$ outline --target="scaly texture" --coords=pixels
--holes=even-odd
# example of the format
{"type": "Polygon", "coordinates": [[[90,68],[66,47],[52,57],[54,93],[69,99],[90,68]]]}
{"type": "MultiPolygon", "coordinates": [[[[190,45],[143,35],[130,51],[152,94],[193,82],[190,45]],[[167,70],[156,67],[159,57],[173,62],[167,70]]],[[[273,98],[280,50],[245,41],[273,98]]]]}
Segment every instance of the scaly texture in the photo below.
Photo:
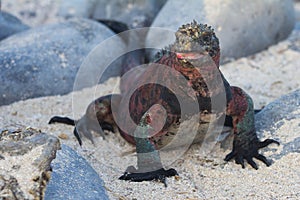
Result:
{"type": "MultiPolygon", "coordinates": [[[[170,143],[178,132],[180,123],[188,120],[196,115],[200,116],[199,123],[190,125],[199,127],[194,142],[202,142],[210,124],[232,126],[234,134],[233,151],[225,157],[226,162],[233,159],[244,168],[244,159],[254,168],[258,168],[253,158],[260,160],[269,166],[270,162],[262,155],[258,153],[258,150],[272,143],[279,143],[271,139],[260,142],[257,137],[254,124],[254,112],[252,98],[239,88],[230,86],[219,69],[220,50],[219,41],[211,27],[194,22],[181,26],[175,34],[177,40],[168,47],[157,54],[157,60],[146,67],[140,69],[122,81],[121,88],[121,95],[109,95],[98,99],[88,107],[86,114],[77,124],[78,135],[86,135],[92,128],[86,120],[96,118],[101,127],[107,130],[107,123],[112,127],[118,126],[114,120],[112,107],[116,115],[127,127],[118,127],[121,134],[126,141],[136,145],[138,156],[138,169],[129,167],[120,179],[133,181],[158,180],[165,182],[165,177],[178,175],[175,169],[163,170],[158,150],[170,143]],[[123,100],[130,96],[129,105],[123,105],[123,100]],[[133,92],[132,88],[140,83],[144,83],[133,92]],[[166,86],[176,87],[176,92],[166,86]],[[168,86],[159,84],[160,80],[164,82],[168,86]],[[195,109],[195,101],[199,110],[195,109]],[[114,97],[118,100],[110,101],[114,97]],[[129,115],[126,113],[129,106],[129,115]],[[131,123],[132,119],[135,124],[131,123]]],[[[127,65],[125,70],[129,70],[136,65],[127,65]]],[[[188,131],[183,133],[187,137],[192,133],[188,131]]],[[[91,135],[87,136],[92,140],[91,135]]]]}

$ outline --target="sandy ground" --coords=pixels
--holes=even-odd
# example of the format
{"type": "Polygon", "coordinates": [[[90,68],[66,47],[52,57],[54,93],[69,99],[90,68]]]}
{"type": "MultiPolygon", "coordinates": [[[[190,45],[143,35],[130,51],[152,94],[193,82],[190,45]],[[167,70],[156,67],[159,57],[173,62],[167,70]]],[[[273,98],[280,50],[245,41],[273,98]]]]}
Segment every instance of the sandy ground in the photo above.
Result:
{"type": "MultiPolygon", "coordinates": [[[[275,161],[271,167],[267,167],[258,162],[260,169],[254,170],[248,166],[244,169],[232,162],[226,163],[222,160],[229,151],[220,149],[218,143],[211,153],[205,156],[202,155],[200,145],[193,145],[191,149],[170,166],[176,169],[180,175],[180,179],[168,178],[168,186],[166,189],[161,183],[153,182],[131,183],[118,180],[118,178],[129,165],[135,165],[136,161],[135,153],[125,156],[121,154],[134,148],[126,143],[116,134],[111,133],[107,135],[105,140],[95,134],[95,145],[92,145],[88,140],[84,139],[84,146],[81,148],[72,134],[72,127],[61,125],[48,125],[47,122],[53,115],[58,115],[73,116],[73,114],[83,112],[87,104],[85,102],[79,103],[75,103],[77,110],[73,113],[72,106],[72,97],[92,97],[96,91],[97,95],[111,93],[118,81],[115,77],[102,85],[92,88],[62,96],[45,97],[18,102],[7,106],[0,107],[0,127],[4,127],[12,124],[31,126],[59,137],[63,134],[66,134],[68,139],[61,140],[61,142],[70,146],[87,159],[103,179],[109,195],[111,199],[254,199],[296,199],[300,198],[300,170],[299,166],[300,160],[300,155],[295,153],[286,156],[275,161]]],[[[286,122],[281,128],[276,135],[282,135],[281,140],[285,141],[293,139],[294,135],[286,135],[291,129],[299,132],[299,118],[286,122]]],[[[263,154],[273,157],[281,152],[282,148],[272,144],[263,154]]],[[[265,137],[269,137],[266,132],[265,137]]]]}
{"type": "MultiPolygon", "coordinates": [[[[0,107],[0,127],[4,128],[10,125],[30,126],[59,137],[65,135],[68,139],[61,139],[61,142],[70,146],[87,159],[103,179],[109,195],[110,199],[233,199],[300,199],[300,155],[294,152],[274,161],[272,167],[266,167],[262,163],[258,163],[260,169],[256,171],[247,165],[245,170],[232,162],[226,163],[222,160],[230,150],[223,151],[217,144],[210,155],[202,156],[200,145],[193,145],[190,150],[171,165],[180,175],[180,179],[168,178],[168,187],[166,188],[160,183],[153,182],[129,183],[117,179],[123,173],[127,166],[135,164],[136,159],[135,153],[125,156],[121,154],[134,148],[127,144],[116,134],[109,133],[104,141],[102,137],[95,135],[95,145],[84,139],[84,144],[81,148],[72,134],[73,128],[65,125],[47,125],[49,119],[54,115],[61,115],[79,118],[93,97],[111,93],[119,80],[114,78],[99,86],[62,96],[46,97],[17,102],[7,106],[0,107]],[[74,109],[72,107],[72,98],[74,94],[76,98],[74,109]]],[[[288,93],[300,87],[299,52],[287,48],[291,42],[285,41],[260,54],[255,55],[248,59],[244,58],[220,67],[231,84],[240,86],[250,93],[254,100],[257,109],[288,93]]],[[[21,10],[37,10],[37,17],[26,17],[25,23],[33,26],[57,20],[54,16],[56,10],[53,1],[41,1],[3,0],[2,5],[3,10],[11,10],[18,16],[30,16],[30,13],[22,14],[21,10]],[[17,3],[22,3],[28,7],[23,7],[17,3]],[[52,12],[44,12],[48,8],[52,12]]],[[[292,139],[299,133],[300,119],[293,119],[284,122],[283,126],[275,133],[283,143],[292,139]],[[289,131],[295,133],[290,135],[289,131]]],[[[264,154],[272,158],[282,151],[282,147],[272,146],[264,150],[264,154]]],[[[264,137],[270,137],[266,132],[264,137]]]]}

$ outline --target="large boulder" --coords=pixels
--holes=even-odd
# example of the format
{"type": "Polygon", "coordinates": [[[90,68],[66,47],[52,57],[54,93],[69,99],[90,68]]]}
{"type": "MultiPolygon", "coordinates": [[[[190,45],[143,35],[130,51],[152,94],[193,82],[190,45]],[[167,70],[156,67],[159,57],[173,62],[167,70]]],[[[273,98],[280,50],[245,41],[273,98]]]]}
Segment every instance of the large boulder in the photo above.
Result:
{"type": "Polygon", "coordinates": [[[89,164],[86,160],[69,147],[65,145],[62,145],[62,149],[58,152],[55,160],[51,164],[53,171],[48,185],[45,194],[45,200],[50,200],[54,199],[58,200],[75,199],[80,199],[91,200],[98,199],[104,200],[108,199],[104,185],[103,181],[96,172],[89,164]]]}
{"type": "Polygon", "coordinates": [[[29,26],[28,26],[24,24],[16,17],[8,13],[0,11],[0,40],[2,40],[16,33],[29,29],[29,26]]]}
{"type": "Polygon", "coordinates": [[[300,57],[300,30],[295,29],[289,37],[289,38],[277,44],[272,46],[265,50],[254,55],[238,59],[235,61],[220,66],[220,69],[230,85],[241,87],[253,98],[254,104],[256,109],[260,109],[284,94],[290,93],[300,87],[300,76],[300,71],[298,67],[300,64],[299,55],[300,57]]]}
{"type": "Polygon", "coordinates": [[[50,163],[55,158],[56,152],[60,147],[59,141],[56,137],[43,133],[38,130],[31,128],[18,127],[14,126],[15,127],[3,128],[0,132],[0,143],[1,141],[0,150],[0,199],[43,199],[46,185],[51,175],[51,171],[50,163]]]}
{"type": "Polygon", "coordinates": [[[96,3],[96,1],[94,0],[66,0],[58,2],[60,3],[59,8],[58,15],[66,18],[73,17],[83,17],[87,18],[91,16],[95,7],[96,3]]]}
{"type": "Polygon", "coordinates": [[[60,2],[58,15],[65,18],[74,17],[81,17],[97,19],[106,19],[119,21],[129,25],[130,28],[150,26],[153,20],[161,7],[165,4],[166,0],[162,0],[158,1],[154,0],[124,0],[120,1],[92,0],[65,0],[60,2]]]}
{"type": "Polygon", "coordinates": [[[2,10],[8,12],[22,20],[22,22],[31,27],[34,27],[39,26],[44,24],[55,23],[61,21],[61,17],[57,15],[58,9],[58,4],[61,0],[46,1],[28,0],[30,1],[18,0],[5,0],[3,1],[2,2],[2,10]]]}
{"type": "Polygon", "coordinates": [[[96,19],[111,19],[122,22],[129,25],[130,28],[144,27],[150,26],[152,22],[156,15],[164,4],[165,4],[166,0],[158,0],[160,1],[152,0],[130,0],[114,1],[98,0],[92,17],[96,19]]]}
{"type": "Polygon", "coordinates": [[[271,137],[276,139],[280,142],[282,147],[278,153],[274,157],[275,159],[279,159],[286,155],[290,153],[300,153],[300,134],[299,136],[300,128],[300,89],[299,89],[289,94],[285,95],[280,98],[269,104],[260,112],[256,116],[256,129],[260,136],[267,137],[271,137]]]}
{"type": "MultiPolygon", "coordinates": [[[[285,39],[290,33],[294,26],[295,20],[293,4],[293,0],[267,0],[263,1],[259,0],[247,1],[247,2],[236,0],[204,1],[206,0],[192,0],[188,1],[168,1],[158,14],[151,26],[166,28],[176,31],[179,26],[191,22],[195,19],[198,23],[206,23],[212,26],[215,30],[217,35],[220,40],[221,48],[222,62],[226,58],[237,58],[249,55],[264,49],[271,45],[276,43],[281,40],[285,39]]],[[[150,32],[148,35],[148,41],[152,42],[153,38],[157,38],[157,42],[162,47],[166,46],[174,40],[174,36],[170,37],[169,34],[157,36],[159,35],[150,32]]]]}
{"type": "MultiPolygon", "coordinates": [[[[0,69],[1,73],[0,80],[0,105],[8,104],[20,100],[36,97],[50,95],[65,94],[72,91],[77,71],[88,54],[91,50],[106,39],[115,34],[105,26],[97,22],[86,19],[71,19],[69,21],[57,24],[47,25],[29,30],[10,37],[0,42],[0,69]]],[[[105,68],[105,57],[114,55],[114,53],[122,51],[125,47],[123,42],[120,38],[116,38],[104,49],[103,53],[97,56],[103,59],[98,59],[97,63],[93,63],[93,68],[105,68]]],[[[102,76],[103,81],[110,77],[119,75],[121,60],[117,63],[113,64],[107,72],[106,76],[102,76]]],[[[87,81],[91,77],[85,77],[87,81]]],[[[77,89],[82,89],[78,86],[77,89]]]]}

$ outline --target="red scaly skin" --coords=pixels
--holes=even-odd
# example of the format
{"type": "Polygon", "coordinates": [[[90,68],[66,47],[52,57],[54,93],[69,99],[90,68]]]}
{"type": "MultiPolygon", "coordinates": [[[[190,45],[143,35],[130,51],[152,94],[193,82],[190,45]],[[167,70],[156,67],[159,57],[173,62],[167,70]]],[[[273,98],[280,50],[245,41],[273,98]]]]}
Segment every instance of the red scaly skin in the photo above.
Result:
{"type": "MultiPolygon", "coordinates": [[[[132,144],[136,144],[137,152],[147,152],[154,149],[158,149],[167,144],[177,131],[173,130],[180,121],[185,121],[182,117],[179,103],[177,99],[180,96],[187,108],[189,115],[200,115],[198,134],[204,134],[202,127],[205,129],[210,122],[210,115],[217,111],[212,110],[211,99],[219,99],[223,93],[226,97],[226,111],[221,110],[216,113],[226,116],[226,120],[221,125],[228,125],[233,127],[234,139],[232,152],[225,157],[226,162],[233,159],[244,168],[244,159],[254,168],[258,168],[253,159],[254,157],[269,166],[270,162],[262,155],[258,153],[259,149],[267,146],[272,143],[280,144],[277,141],[270,139],[260,142],[255,132],[253,103],[251,97],[241,89],[237,87],[230,86],[219,69],[220,51],[219,42],[213,30],[206,25],[198,24],[195,21],[190,24],[182,25],[175,34],[177,40],[165,50],[162,51],[158,60],[154,63],[149,65],[130,75],[129,78],[121,81],[121,95],[114,95],[118,98],[117,102],[110,103],[111,95],[100,98],[89,106],[86,114],[78,123],[88,119],[92,119],[91,115],[96,115],[97,120],[103,129],[110,129],[117,126],[112,115],[112,107],[114,107],[117,115],[126,124],[128,124],[130,132],[128,133],[120,127],[118,127],[121,134],[125,140],[132,144]],[[136,137],[135,129],[135,125],[130,123],[131,119],[137,124],[151,127],[151,129],[142,129],[143,135],[147,134],[149,138],[142,138],[136,137]],[[156,72],[156,67],[158,63],[178,72],[186,78],[183,82],[178,74],[170,72],[170,70],[156,72]],[[170,89],[157,84],[157,80],[163,80],[167,83],[175,85],[178,89],[175,95],[170,89]],[[144,80],[148,83],[141,86],[131,94],[131,89],[140,80],[144,80]],[[128,108],[121,100],[130,95],[129,108],[130,117],[125,115],[128,108]],[[200,113],[195,113],[194,109],[188,107],[195,101],[199,104],[200,113]],[[187,88],[193,88],[193,90],[187,90],[187,88]]],[[[157,167],[162,167],[159,156],[154,150],[146,159],[144,154],[138,154],[138,169],[127,172],[119,178],[125,180],[137,181],[150,180],[160,180],[164,183],[166,177],[177,175],[177,173],[174,169],[166,170],[162,168],[158,169],[157,167]],[[152,172],[146,171],[153,168],[152,172]]],[[[89,132],[89,127],[88,123],[81,123],[83,127],[77,127],[79,131],[85,131],[89,132]]],[[[131,57],[128,65],[123,69],[126,71],[130,70],[136,60],[131,57]]],[[[79,136],[75,134],[81,143],[79,136]]],[[[83,135],[92,135],[83,133],[83,135]]]]}
{"type": "MultiPolygon", "coordinates": [[[[177,87],[181,89],[176,93],[176,97],[192,97],[193,95],[186,92],[185,88],[192,87],[199,101],[200,113],[205,109],[208,114],[212,112],[210,103],[204,103],[203,99],[208,98],[216,97],[223,92],[226,92],[227,104],[226,115],[232,119],[232,124],[235,134],[232,152],[226,156],[225,160],[228,161],[234,158],[236,162],[244,167],[244,158],[254,169],[258,168],[252,157],[256,158],[269,166],[270,162],[262,155],[258,153],[258,150],[272,143],[280,144],[277,141],[269,139],[262,142],[259,141],[255,132],[253,103],[251,97],[246,94],[242,89],[235,87],[231,87],[222,74],[219,69],[220,50],[218,41],[212,29],[204,25],[199,25],[194,22],[191,24],[183,25],[176,33],[176,41],[161,57],[156,63],[162,64],[172,68],[181,73],[187,80],[185,84],[178,81],[174,77],[167,73],[160,73],[160,77],[153,76],[154,73],[145,69],[145,73],[142,73],[139,78],[147,80],[154,80],[161,78],[167,80],[171,76],[173,82],[177,84],[177,87]],[[208,64],[204,62],[202,57],[208,54],[215,64],[208,64]],[[220,77],[223,83],[224,88],[219,84],[220,77]]],[[[180,112],[178,112],[179,105],[169,100],[172,95],[165,97],[161,94],[167,94],[171,92],[158,85],[152,84],[141,86],[132,96],[129,108],[132,119],[138,124],[145,112],[154,104],[160,104],[166,109],[167,115],[166,123],[161,131],[149,138],[158,149],[157,140],[164,146],[163,136],[167,134],[171,126],[180,120],[180,112]]],[[[147,147],[137,146],[137,149],[142,149],[147,147]]],[[[129,175],[123,179],[131,180],[129,175]]],[[[127,134],[121,131],[123,135],[127,134]]],[[[132,177],[136,176],[133,173],[132,177]]]]}

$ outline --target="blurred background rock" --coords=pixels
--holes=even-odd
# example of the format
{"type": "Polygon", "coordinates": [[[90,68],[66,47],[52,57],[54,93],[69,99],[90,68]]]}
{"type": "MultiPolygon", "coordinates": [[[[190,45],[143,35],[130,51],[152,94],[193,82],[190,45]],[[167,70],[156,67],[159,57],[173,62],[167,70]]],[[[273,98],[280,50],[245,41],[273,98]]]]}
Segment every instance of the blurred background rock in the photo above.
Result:
{"type": "MultiPolygon", "coordinates": [[[[221,0],[217,1],[199,0],[180,1],[176,0],[114,0],[108,1],[96,0],[2,0],[2,11],[0,15],[0,40],[3,34],[0,46],[2,53],[0,60],[2,70],[10,72],[8,77],[7,73],[2,73],[2,81],[7,83],[0,87],[0,105],[7,104],[19,100],[41,96],[61,94],[65,94],[72,91],[74,78],[87,53],[97,44],[89,45],[89,40],[83,39],[88,35],[76,32],[76,28],[65,36],[65,44],[68,39],[75,41],[72,47],[81,49],[85,46],[90,46],[83,51],[73,51],[71,45],[69,49],[63,50],[59,44],[53,44],[59,39],[59,35],[65,35],[64,23],[72,18],[98,19],[113,20],[125,23],[130,28],[152,26],[166,28],[175,31],[180,25],[190,22],[194,19],[201,23],[207,23],[213,27],[220,40],[222,58],[221,63],[226,63],[242,57],[253,55],[287,38],[293,30],[298,29],[299,12],[300,8],[299,1],[287,0],[256,0],[250,1],[246,4],[238,0],[221,0]],[[62,57],[58,56],[57,60],[64,60],[59,63],[55,63],[51,56],[46,56],[47,48],[39,50],[34,49],[34,39],[40,31],[48,28],[50,32],[35,42],[52,44],[59,52],[66,51],[72,51],[72,56],[62,57]],[[13,86],[9,81],[16,82],[13,77],[19,80],[17,84],[27,84],[21,80],[43,80],[43,84],[36,81],[31,81],[27,87],[13,86]],[[27,47],[27,53],[35,52],[34,57],[18,52],[12,52],[13,49],[21,49],[27,47]],[[16,97],[9,97],[3,92],[9,90],[10,83],[16,97]],[[51,80],[63,84],[61,88],[53,87],[51,80]],[[27,68],[41,69],[34,72],[25,72],[27,68]],[[23,42],[24,36],[31,37],[32,41],[23,42]],[[51,27],[62,27],[55,29],[55,34],[51,35],[51,27]],[[47,74],[38,72],[42,70],[52,72],[47,74]],[[60,68],[60,73],[56,70],[60,68]],[[49,85],[44,87],[41,85],[49,85]],[[14,45],[7,45],[13,43],[14,45]]],[[[151,30],[145,40],[146,44],[155,41],[162,47],[168,45],[171,41],[161,36],[153,35],[151,30]]],[[[111,68],[106,78],[119,75],[120,68],[111,68]]],[[[109,37],[104,31],[95,31],[94,37],[103,39],[109,37]]],[[[107,49],[112,53],[116,52],[117,48],[113,46],[107,49]]]]}

